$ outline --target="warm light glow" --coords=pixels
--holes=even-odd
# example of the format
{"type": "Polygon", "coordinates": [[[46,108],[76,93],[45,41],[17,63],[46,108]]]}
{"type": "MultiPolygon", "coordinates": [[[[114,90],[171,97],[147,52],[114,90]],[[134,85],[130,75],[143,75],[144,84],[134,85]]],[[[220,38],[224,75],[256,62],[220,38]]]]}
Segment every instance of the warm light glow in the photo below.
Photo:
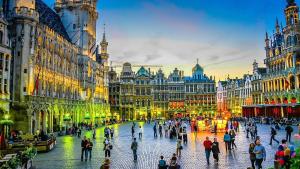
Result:
{"type": "Polygon", "coordinates": [[[5,114],[4,117],[5,120],[8,120],[9,118],[9,114],[5,114]]]}

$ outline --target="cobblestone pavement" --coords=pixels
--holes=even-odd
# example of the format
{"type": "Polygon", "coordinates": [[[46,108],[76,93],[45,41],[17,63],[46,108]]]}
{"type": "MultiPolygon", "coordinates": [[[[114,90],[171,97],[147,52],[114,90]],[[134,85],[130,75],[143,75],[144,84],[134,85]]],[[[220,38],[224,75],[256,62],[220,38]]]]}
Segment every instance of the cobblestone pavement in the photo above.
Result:
{"type": "MultiPolygon", "coordinates": [[[[131,124],[127,123],[127,124],[114,125],[115,133],[115,137],[112,142],[113,144],[113,149],[111,153],[111,169],[156,169],[160,154],[161,155],[165,156],[166,159],[170,159],[171,154],[175,152],[176,142],[177,141],[166,138],[153,138],[152,124],[137,123],[138,125],[142,125],[144,129],[144,134],[142,140],[138,140],[138,162],[133,164],[133,156],[130,147],[132,139],[131,138],[131,124]]],[[[251,140],[246,138],[246,136],[243,127],[236,137],[236,143],[238,148],[228,153],[225,152],[223,140],[223,134],[219,134],[215,136],[219,138],[221,152],[220,156],[220,160],[218,164],[214,164],[212,156],[211,157],[211,163],[208,167],[206,163],[203,142],[206,136],[208,136],[212,139],[215,135],[211,133],[188,133],[188,144],[183,146],[182,155],[180,162],[182,169],[234,169],[244,169],[250,166],[250,163],[248,151],[248,146],[251,140]]],[[[99,169],[104,158],[103,143],[103,127],[96,130],[96,138],[94,141],[94,146],[92,154],[92,160],[85,162],[86,161],[81,162],[80,157],[81,149],[80,145],[81,141],[80,138],[69,136],[58,137],[56,147],[51,152],[38,154],[34,161],[34,165],[39,169],[99,169]]],[[[265,147],[267,152],[267,160],[263,164],[264,168],[267,168],[273,165],[274,153],[278,145],[276,142],[273,146],[268,145],[270,134],[270,126],[264,125],[258,125],[258,135],[261,136],[262,143],[265,147]]],[[[280,140],[285,137],[285,133],[283,129],[277,133],[277,139],[280,140]]],[[[86,132],[87,137],[91,138],[91,132],[86,132]]],[[[294,133],[298,132],[296,128],[294,128],[294,133]]]]}

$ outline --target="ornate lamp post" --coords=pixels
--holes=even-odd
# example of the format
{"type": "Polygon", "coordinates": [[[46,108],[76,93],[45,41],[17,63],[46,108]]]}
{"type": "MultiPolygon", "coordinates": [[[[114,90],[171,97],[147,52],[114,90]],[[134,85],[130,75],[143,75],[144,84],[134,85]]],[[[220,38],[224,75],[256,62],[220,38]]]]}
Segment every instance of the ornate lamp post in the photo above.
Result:
{"type": "Polygon", "coordinates": [[[4,127],[4,131],[3,129],[4,133],[2,134],[6,137],[8,137],[9,130],[9,126],[14,124],[14,123],[10,118],[9,120],[10,116],[8,113],[5,113],[2,120],[0,120],[0,125],[1,123],[4,127]]]}

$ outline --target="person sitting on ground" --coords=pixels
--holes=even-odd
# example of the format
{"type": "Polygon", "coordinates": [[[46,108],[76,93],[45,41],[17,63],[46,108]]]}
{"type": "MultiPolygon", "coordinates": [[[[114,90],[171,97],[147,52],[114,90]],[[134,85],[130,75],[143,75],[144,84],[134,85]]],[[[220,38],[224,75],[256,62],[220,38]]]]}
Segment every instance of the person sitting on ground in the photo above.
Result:
{"type": "Polygon", "coordinates": [[[166,161],[165,161],[163,156],[160,156],[160,158],[158,166],[159,169],[167,169],[168,165],[167,167],[166,161]]]}

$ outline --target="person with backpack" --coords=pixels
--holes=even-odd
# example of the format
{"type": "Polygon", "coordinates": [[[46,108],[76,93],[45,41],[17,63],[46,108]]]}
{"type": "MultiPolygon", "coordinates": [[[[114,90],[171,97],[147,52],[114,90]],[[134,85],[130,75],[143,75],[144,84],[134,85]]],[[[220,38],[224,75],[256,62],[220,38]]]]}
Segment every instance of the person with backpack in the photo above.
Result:
{"type": "Polygon", "coordinates": [[[211,151],[212,149],[213,156],[216,162],[218,163],[219,159],[219,152],[220,154],[219,144],[216,137],[215,139],[214,137],[214,142],[212,144],[211,151]]]}
{"type": "Polygon", "coordinates": [[[279,144],[279,142],[275,137],[277,134],[276,130],[272,127],[271,128],[271,132],[270,145],[272,145],[272,142],[273,140],[279,144]]]}
{"type": "Polygon", "coordinates": [[[230,145],[233,150],[235,146],[236,149],[237,147],[235,143],[235,139],[236,135],[234,130],[230,130],[229,134],[230,136],[230,145]]]}
{"type": "Polygon", "coordinates": [[[286,140],[290,142],[291,142],[291,137],[293,130],[293,128],[289,125],[287,125],[285,129],[286,133],[286,140]]]}
{"type": "Polygon", "coordinates": [[[160,156],[159,164],[158,165],[158,169],[167,169],[168,165],[167,167],[166,161],[165,161],[163,156],[160,156]]]}
{"type": "Polygon", "coordinates": [[[134,138],[132,144],[131,143],[131,148],[133,152],[134,162],[138,161],[137,160],[137,154],[138,144],[136,140],[136,138],[134,138]]]}
{"type": "Polygon", "coordinates": [[[223,139],[225,143],[225,147],[227,153],[228,150],[231,150],[231,145],[230,144],[231,138],[227,131],[226,132],[223,139]]]}
{"type": "Polygon", "coordinates": [[[209,137],[206,137],[206,139],[203,143],[205,149],[205,153],[208,166],[210,163],[209,161],[211,149],[212,147],[212,143],[209,139],[209,137]]]}

